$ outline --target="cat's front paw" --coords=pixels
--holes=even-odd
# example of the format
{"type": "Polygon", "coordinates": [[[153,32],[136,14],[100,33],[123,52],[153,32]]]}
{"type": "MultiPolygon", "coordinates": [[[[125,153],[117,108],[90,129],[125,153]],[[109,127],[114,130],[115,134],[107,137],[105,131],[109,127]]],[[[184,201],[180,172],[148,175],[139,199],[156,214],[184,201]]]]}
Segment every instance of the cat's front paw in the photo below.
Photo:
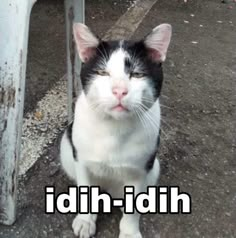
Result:
{"type": "Polygon", "coordinates": [[[133,234],[126,234],[122,232],[120,232],[119,237],[120,238],[142,238],[142,236],[140,232],[133,234]]]}
{"type": "Polygon", "coordinates": [[[81,238],[89,238],[94,236],[96,232],[96,226],[95,222],[92,218],[92,217],[88,219],[84,220],[80,214],[78,214],[75,218],[72,224],[72,227],[75,235],[81,238]]]}

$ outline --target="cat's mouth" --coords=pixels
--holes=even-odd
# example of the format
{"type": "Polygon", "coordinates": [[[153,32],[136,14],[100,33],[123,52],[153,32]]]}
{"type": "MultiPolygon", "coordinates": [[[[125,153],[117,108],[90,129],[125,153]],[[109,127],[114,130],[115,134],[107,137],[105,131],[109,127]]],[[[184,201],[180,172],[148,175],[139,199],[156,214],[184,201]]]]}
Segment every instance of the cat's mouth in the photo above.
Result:
{"type": "Polygon", "coordinates": [[[120,112],[129,111],[129,110],[120,103],[111,109],[114,111],[120,112]]]}

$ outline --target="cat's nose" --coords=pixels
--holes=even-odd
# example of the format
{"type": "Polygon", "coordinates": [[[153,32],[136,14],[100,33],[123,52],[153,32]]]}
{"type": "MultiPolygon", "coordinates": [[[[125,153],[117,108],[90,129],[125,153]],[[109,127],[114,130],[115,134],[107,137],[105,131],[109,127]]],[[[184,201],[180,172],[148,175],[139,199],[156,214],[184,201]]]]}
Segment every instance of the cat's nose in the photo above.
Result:
{"type": "Polygon", "coordinates": [[[128,94],[128,89],[125,87],[114,87],[112,90],[113,96],[114,94],[116,98],[120,100],[121,99],[126,95],[128,94]]]}

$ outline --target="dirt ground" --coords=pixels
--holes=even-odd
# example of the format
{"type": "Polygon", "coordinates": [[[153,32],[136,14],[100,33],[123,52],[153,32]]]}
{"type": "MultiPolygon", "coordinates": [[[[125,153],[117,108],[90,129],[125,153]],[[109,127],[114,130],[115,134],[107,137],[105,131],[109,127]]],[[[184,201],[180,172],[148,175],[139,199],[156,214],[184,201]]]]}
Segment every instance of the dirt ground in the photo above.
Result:
{"type": "MultiPolygon", "coordinates": [[[[173,25],[173,37],[167,61],[164,65],[165,76],[162,97],[163,131],[160,150],[161,172],[160,185],[167,186],[178,185],[181,191],[188,192],[192,199],[192,214],[162,215],[158,214],[141,216],[141,229],[145,238],[236,238],[236,162],[235,145],[236,67],[236,3],[230,0],[223,4],[220,0],[212,0],[202,1],[198,0],[190,1],[186,4],[179,0],[168,1],[160,0],[154,6],[133,36],[134,39],[141,37],[150,31],[152,27],[163,22],[167,22],[173,25]]],[[[66,190],[71,183],[61,171],[58,162],[58,137],[53,146],[48,147],[48,153],[44,155],[26,175],[20,179],[18,202],[18,217],[16,222],[12,227],[0,226],[0,238],[41,238],[48,237],[69,238],[74,237],[71,229],[71,225],[74,215],[64,215],[57,213],[53,215],[46,215],[44,211],[45,205],[44,186],[49,185],[55,186],[58,193],[66,190]]],[[[32,29],[29,66],[39,60],[45,64],[46,73],[52,72],[55,80],[46,86],[45,90],[37,89],[38,93],[32,92],[33,86],[28,86],[27,94],[29,98],[36,97],[35,101],[39,100],[45,92],[46,88],[51,87],[57,78],[65,72],[64,58],[65,54],[61,47],[58,51],[54,48],[41,46],[37,49],[33,44],[33,38],[39,35],[45,40],[43,33],[35,31],[40,20],[39,15],[42,19],[54,17],[61,19],[61,24],[57,23],[54,27],[50,26],[51,32],[47,33],[53,35],[57,31],[60,37],[64,37],[64,32],[60,29],[63,24],[63,5],[58,1],[51,1],[47,4],[45,0],[39,3],[32,18],[32,29]],[[41,50],[47,51],[47,47],[53,52],[52,59],[39,57],[41,50]],[[56,66],[54,61],[58,57],[63,59],[56,66]],[[49,13],[44,9],[49,4],[49,13]],[[56,4],[55,10],[50,4],[56,4]]],[[[111,1],[87,1],[87,22],[98,34],[103,34],[127,8],[124,2],[118,1],[119,10],[111,8],[111,1]],[[95,16],[96,22],[91,18],[95,16]]],[[[110,215],[100,215],[98,219],[96,238],[109,238],[118,237],[118,226],[121,213],[114,208],[114,213],[110,215]]],[[[39,78],[34,81],[29,77],[31,85],[43,85],[39,78]]],[[[26,99],[27,110],[31,110],[35,104],[26,99]]],[[[40,27],[44,28],[48,23],[43,20],[40,27]]],[[[48,45],[39,39],[37,43],[48,45]]]]}

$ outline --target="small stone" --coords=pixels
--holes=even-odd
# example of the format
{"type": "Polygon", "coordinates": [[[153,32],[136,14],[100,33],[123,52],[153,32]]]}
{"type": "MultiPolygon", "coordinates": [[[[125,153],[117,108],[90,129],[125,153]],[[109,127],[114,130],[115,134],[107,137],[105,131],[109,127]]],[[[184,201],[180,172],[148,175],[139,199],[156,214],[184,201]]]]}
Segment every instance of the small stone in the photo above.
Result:
{"type": "Polygon", "coordinates": [[[216,22],[222,24],[224,22],[222,21],[221,22],[220,20],[216,22]]]}
{"type": "Polygon", "coordinates": [[[190,43],[194,44],[198,44],[198,42],[197,41],[193,41],[190,43]]]}
{"type": "Polygon", "coordinates": [[[170,60],[169,59],[170,65],[170,67],[175,67],[175,65],[174,61],[170,60]]]}
{"type": "Polygon", "coordinates": [[[49,142],[48,140],[48,144],[51,145],[54,143],[51,139],[49,142]]]}
{"type": "Polygon", "coordinates": [[[181,79],[183,77],[179,74],[177,74],[177,78],[181,79]]]}
{"type": "Polygon", "coordinates": [[[38,120],[42,120],[43,118],[43,113],[39,111],[38,111],[34,113],[35,118],[38,120]]]}
{"type": "Polygon", "coordinates": [[[190,21],[184,20],[184,23],[188,24],[189,22],[190,21]]]}
{"type": "Polygon", "coordinates": [[[38,129],[42,132],[45,132],[49,129],[46,127],[42,127],[38,129]]]}
{"type": "Polygon", "coordinates": [[[55,175],[60,169],[60,167],[54,162],[53,161],[50,165],[50,169],[49,176],[51,177],[55,175]]]}

